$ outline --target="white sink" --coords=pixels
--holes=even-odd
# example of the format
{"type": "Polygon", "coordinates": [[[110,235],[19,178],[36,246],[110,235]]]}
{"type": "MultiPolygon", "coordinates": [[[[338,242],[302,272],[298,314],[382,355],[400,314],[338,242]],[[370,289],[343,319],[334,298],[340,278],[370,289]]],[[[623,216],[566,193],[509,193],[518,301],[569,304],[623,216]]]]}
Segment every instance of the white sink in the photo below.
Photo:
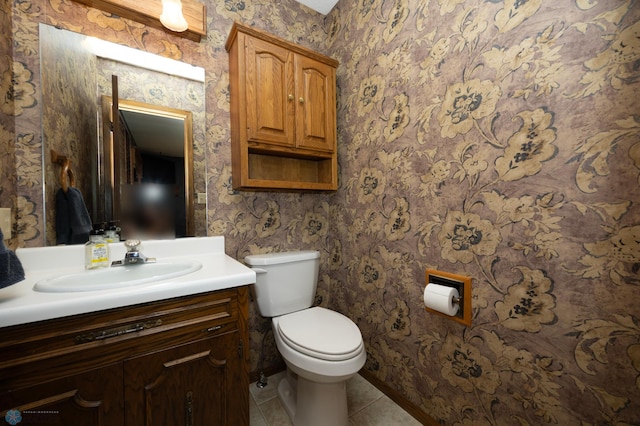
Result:
{"type": "MultiPolygon", "coordinates": [[[[0,289],[0,331],[5,327],[94,312],[228,289],[255,283],[256,277],[255,272],[226,254],[223,236],[212,236],[143,241],[143,254],[157,258],[157,264],[111,267],[101,270],[84,270],[85,247],[80,245],[19,248],[15,251],[25,270],[25,279],[19,283],[0,289]]],[[[123,259],[127,250],[123,242],[110,244],[111,259],[123,259]]]]}
{"type": "Polygon", "coordinates": [[[56,293],[65,292],[84,292],[129,287],[156,281],[161,281],[189,274],[202,269],[202,263],[195,261],[189,262],[163,263],[152,263],[112,267],[94,270],[86,270],[76,273],[61,275],[38,281],[33,287],[35,291],[56,293]]]}

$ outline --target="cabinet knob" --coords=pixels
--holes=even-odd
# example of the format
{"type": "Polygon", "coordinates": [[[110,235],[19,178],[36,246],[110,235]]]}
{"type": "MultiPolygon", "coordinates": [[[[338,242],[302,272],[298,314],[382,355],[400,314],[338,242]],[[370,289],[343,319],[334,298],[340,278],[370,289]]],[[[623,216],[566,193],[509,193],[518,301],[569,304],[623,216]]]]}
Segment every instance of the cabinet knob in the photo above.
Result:
{"type": "Polygon", "coordinates": [[[290,95],[289,93],[288,98],[290,101],[293,100],[294,97],[291,93],[290,95]]]}
{"type": "Polygon", "coordinates": [[[301,97],[300,96],[299,101],[301,104],[304,103],[304,99],[301,97]]]}
{"type": "Polygon", "coordinates": [[[193,391],[188,391],[186,395],[185,408],[186,425],[189,426],[193,426],[194,422],[193,391]]]}

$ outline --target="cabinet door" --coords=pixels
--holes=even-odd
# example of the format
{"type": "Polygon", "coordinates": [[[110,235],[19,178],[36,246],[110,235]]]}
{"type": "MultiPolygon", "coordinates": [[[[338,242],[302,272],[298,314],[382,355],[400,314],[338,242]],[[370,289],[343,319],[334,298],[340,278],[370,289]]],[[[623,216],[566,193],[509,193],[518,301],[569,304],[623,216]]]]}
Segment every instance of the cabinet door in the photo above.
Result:
{"type": "Polygon", "coordinates": [[[21,417],[19,425],[41,424],[54,425],[118,426],[124,424],[124,407],[122,384],[123,377],[122,364],[118,363],[113,365],[58,379],[25,388],[12,390],[5,393],[0,393],[0,410],[4,419],[6,411],[13,410],[10,415],[21,417]]]}
{"type": "Polygon", "coordinates": [[[325,64],[297,54],[295,59],[297,104],[296,120],[297,143],[298,147],[330,152],[335,151],[336,125],[335,113],[336,109],[335,86],[335,69],[325,64]]]}
{"type": "Polygon", "coordinates": [[[246,99],[247,121],[247,137],[249,141],[262,142],[293,147],[295,143],[294,116],[294,101],[293,54],[288,50],[258,39],[247,37],[245,49],[246,59],[246,99]]]}
{"type": "Polygon", "coordinates": [[[130,425],[186,425],[248,425],[248,383],[241,379],[242,363],[238,348],[240,339],[237,331],[227,334],[180,346],[125,361],[125,398],[126,422],[130,425]]]}

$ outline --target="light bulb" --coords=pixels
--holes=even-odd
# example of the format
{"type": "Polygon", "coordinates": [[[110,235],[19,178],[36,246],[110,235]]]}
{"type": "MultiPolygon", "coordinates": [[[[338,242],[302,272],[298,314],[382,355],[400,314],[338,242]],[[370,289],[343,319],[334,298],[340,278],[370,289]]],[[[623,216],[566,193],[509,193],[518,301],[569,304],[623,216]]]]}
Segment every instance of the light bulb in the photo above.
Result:
{"type": "Polygon", "coordinates": [[[160,17],[160,22],[167,28],[176,32],[182,32],[188,29],[188,24],[182,13],[182,5],[180,0],[162,0],[162,7],[163,5],[162,13],[160,17]]]}

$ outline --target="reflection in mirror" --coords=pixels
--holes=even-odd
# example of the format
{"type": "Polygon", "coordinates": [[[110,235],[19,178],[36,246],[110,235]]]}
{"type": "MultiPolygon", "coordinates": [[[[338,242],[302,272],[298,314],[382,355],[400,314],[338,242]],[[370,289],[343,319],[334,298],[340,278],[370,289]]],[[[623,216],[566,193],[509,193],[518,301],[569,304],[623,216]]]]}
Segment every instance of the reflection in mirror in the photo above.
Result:
{"type": "MultiPolygon", "coordinates": [[[[170,119],[183,121],[183,137],[178,139],[177,149],[187,155],[178,160],[170,160],[175,164],[183,160],[184,167],[176,166],[173,181],[177,187],[182,181],[183,195],[175,195],[184,201],[184,209],[171,214],[185,219],[175,226],[172,235],[206,235],[206,204],[193,204],[194,193],[206,193],[206,179],[204,167],[204,128],[205,116],[204,69],[45,25],[40,23],[40,46],[42,97],[43,152],[48,153],[52,149],[70,159],[77,187],[82,195],[93,222],[104,222],[122,219],[122,211],[113,209],[123,207],[124,203],[117,205],[110,190],[113,179],[111,172],[113,154],[109,154],[110,137],[105,138],[102,109],[102,97],[112,97],[111,76],[117,74],[119,83],[119,97],[130,102],[144,104],[149,112],[154,109],[179,112],[170,119]],[[119,50],[135,52],[130,58],[124,60],[119,50]],[[175,65],[183,67],[177,71],[170,71],[169,67],[175,65]],[[190,120],[184,117],[191,117],[191,130],[185,130],[190,120]],[[153,64],[156,59],[160,60],[160,64],[153,64]],[[144,65],[135,64],[136,59],[144,65]]],[[[46,241],[49,246],[56,243],[56,229],[55,195],[60,187],[60,167],[43,156],[44,190],[46,241]]],[[[172,157],[163,147],[160,156],[172,157]]],[[[127,171],[124,163],[115,168],[127,171]]],[[[134,124],[128,123],[128,129],[133,133],[134,124]]],[[[153,160],[145,159],[143,169],[153,160]]],[[[137,133],[135,143],[143,138],[137,133]]],[[[136,203],[127,202],[129,210],[136,203]]],[[[137,158],[135,153],[129,156],[129,160],[137,158]]],[[[143,149],[139,149],[141,158],[143,149]]]]}
{"type": "Polygon", "coordinates": [[[111,157],[105,162],[108,181],[106,192],[112,202],[113,219],[120,223],[122,239],[151,239],[181,237],[193,235],[193,209],[192,130],[192,113],[188,111],[119,99],[118,106],[122,138],[114,138],[112,120],[112,98],[104,96],[102,106],[104,140],[110,140],[105,145],[105,157],[111,157]],[[116,176],[114,162],[121,165],[116,176]]]}

